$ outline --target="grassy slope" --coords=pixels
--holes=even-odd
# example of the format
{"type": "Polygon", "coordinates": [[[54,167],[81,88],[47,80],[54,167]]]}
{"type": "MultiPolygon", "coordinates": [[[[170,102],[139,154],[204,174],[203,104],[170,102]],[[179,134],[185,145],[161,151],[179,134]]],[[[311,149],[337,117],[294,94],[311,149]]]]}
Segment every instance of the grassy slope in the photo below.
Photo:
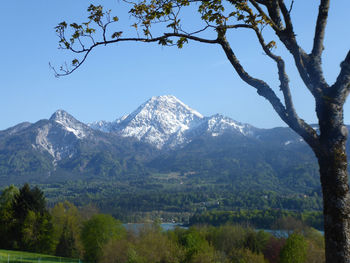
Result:
{"type": "Polygon", "coordinates": [[[83,262],[78,259],[76,259],[62,258],[49,255],[33,253],[19,251],[1,250],[0,251],[0,262],[11,262],[9,263],[18,262],[28,262],[39,263],[37,262],[44,263],[57,263],[61,262],[68,263],[76,263],[83,262]]]}

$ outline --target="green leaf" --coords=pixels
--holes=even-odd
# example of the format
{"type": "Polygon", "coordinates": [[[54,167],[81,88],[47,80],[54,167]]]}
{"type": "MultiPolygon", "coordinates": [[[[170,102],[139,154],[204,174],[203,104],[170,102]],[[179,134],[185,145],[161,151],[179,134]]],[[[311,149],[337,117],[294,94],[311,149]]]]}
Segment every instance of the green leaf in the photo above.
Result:
{"type": "Polygon", "coordinates": [[[120,31],[118,32],[114,32],[111,37],[111,38],[115,39],[113,38],[119,38],[122,34],[124,32],[120,31]]]}
{"type": "Polygon", "coordinates": [[[186,37],[181,37],[177,42],[177,44],[178,48],[182,48],[184,44],[184,43],[188,43],[188,41],[186,37]]]}
{"type": "Polygon", "coordinates": [[[267,48],[271,50],[271,49],[276,48],[276,42],[274,41],[270,41],[266,46],[267,48]]]}
{"type": "Polygon", "coordinates": [[[158,44],[163,45],[163,46],[167,45],[168,41],[167,43],[167,38],[163,38],[159,40],[158,44]]]}
{"type": "Polygon", "coordinates": [[[67,27],[67,23],[64,21],[58,24],[60,25],[58,27],[66,28],[67,27]]]}

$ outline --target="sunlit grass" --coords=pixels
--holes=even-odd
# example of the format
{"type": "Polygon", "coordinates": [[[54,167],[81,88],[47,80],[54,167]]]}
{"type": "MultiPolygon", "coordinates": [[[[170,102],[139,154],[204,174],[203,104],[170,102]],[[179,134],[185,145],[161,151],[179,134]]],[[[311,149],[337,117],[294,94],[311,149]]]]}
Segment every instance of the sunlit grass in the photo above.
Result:
{"type": "Polygon", "coordinates": [[[0,262],[17,263],[21,262],[26,263],[24,262],[41,263],[57,263],[61,262],[68,263],[77,263],[82,262],[81,260],[77,259],[63,258],[49,255],[34,253],[18,251],[2,250],[0,250],[0,262]]]}

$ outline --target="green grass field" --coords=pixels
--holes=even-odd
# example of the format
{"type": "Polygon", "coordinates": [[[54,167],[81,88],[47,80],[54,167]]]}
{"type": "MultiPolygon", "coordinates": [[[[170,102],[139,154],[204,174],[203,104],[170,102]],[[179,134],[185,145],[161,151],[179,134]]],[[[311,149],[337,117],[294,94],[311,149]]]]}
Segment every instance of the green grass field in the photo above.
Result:
{"type": "Polygon", "coordinates": [[[83,261],[76,259],[62,258],[48,255],[33,253],[19,251],[1,250],[0,251],[0,262],[17,263],[21,262],[25,263],[29,262],[30,263],[57,263],[61,262],[68,263],[83,263],[83,261]]]}

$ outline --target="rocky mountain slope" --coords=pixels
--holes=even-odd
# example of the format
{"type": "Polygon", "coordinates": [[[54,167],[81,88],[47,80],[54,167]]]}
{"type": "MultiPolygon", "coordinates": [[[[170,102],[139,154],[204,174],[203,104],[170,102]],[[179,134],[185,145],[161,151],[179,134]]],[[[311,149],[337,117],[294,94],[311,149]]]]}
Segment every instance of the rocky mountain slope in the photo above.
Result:
{"type": "Polygon", "coordinates": [[[54,181],[61,177],[73,179],[80,176],[92,175],[101,176],[118,174],[134,167],[141,167],[140,161],[153,155],[153,147],[131,138],[122,138],[115,134],[110,134],[98,131],[79,121],[63,110],[58,110],[47,120],[41,120],[33,124],[29,123],[22,123],[6,130],[0,132],[0,184],[9,182],[45,180],[54,181]]]}
{"type": "Polygon", "coordinates": [[[244,124],[218,114],[209,117],[205,117],[182,102],[175,97],[170,95],[153,97],[143,104],[132,113],[112,122],[100,121],[94,123],[88,124],[91,128],[105,132],[114,133],[124,137],[131,137],[136,138],[141,141],[146,142],[160,149],[174,149],[182,147],[190,142],[197,137],[204,134],[210,134],[213,136],[221,135],[226,132],[232,132],[246,136],[253,136],[258,129],[248,124],[244,124]]]}
{"type": "Polygon", "coordinates": [[[301,138],[288,128],[260,129],[218,114],[206,117],[189,107],[173,96],[164,96],[152,97],[133,112],[112,122],[101,121],[85,125],[63,110],[58,110],[48,120],[41,120],[35,123],[22,123],[0,132],[0,185],[26,181],[54,182],[60,180],[74,180],[83,179],[104,180],[109,179],[125,181],[141,178],[145,179],[155,174],[176,174],[184,178],[216,183],[228,181],[238,186],[243,184],[258,187],[267,187],[274,189],[291,185],[296,189],[314,189],[319,183],[315,158],[301,138]],[[295,179],[296,174],[301,174],[302,179],[295,179]]]}

